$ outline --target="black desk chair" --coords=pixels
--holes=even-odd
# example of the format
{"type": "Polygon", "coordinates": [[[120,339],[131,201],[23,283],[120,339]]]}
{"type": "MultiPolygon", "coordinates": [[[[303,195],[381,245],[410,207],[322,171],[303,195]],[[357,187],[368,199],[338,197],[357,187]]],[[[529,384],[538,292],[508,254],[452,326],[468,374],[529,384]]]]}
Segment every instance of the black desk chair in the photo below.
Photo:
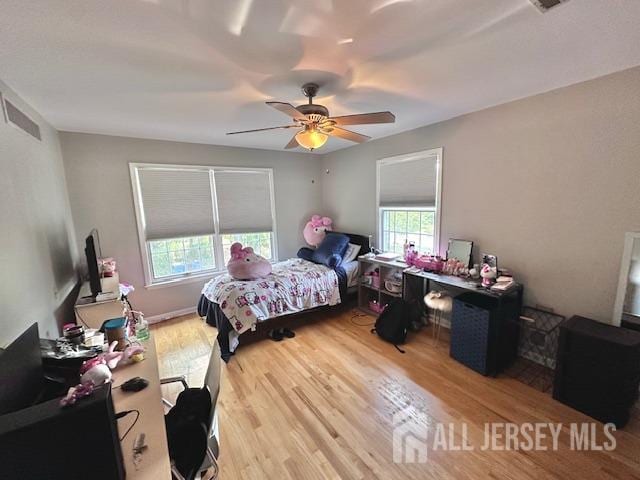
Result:
{"type": "Polygon", "coordinates": [[[190,388],[184,375],[161,379],[161,384],[180,382],[185,389],[179,395],[175,406],[163,398],[163,403],[171,409],[166,416],[169,447],[183,445],[183,439],[188,438],[189,449],[179,458],[172,458],[172,473],[176,479],[192,480],[210,468],[214,468],[214,479],[218,477],[219,471],[217,460],[219,455],[218,424],[216,405],[220,389],[221,363],[220,351],[218,342],[214,340],[203,388],[190,388]],[[182,419],[177,420],[178,425],[176,428],[176,419],[179,415],[182,419]],[[188,420],[185,420],[184,412],[187,412],[188,420]]]}

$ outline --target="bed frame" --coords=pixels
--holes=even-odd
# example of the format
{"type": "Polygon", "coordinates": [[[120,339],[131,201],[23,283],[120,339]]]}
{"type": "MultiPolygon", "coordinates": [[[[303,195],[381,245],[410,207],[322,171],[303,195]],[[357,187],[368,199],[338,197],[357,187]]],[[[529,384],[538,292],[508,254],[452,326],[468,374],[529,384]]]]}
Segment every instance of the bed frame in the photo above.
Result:
{"type": "MultiPolygon", "coordinates": [[[[344,305],[344,300],[340,304],[331,306],[327,305],[316,307],[295,313],[272,318],[259,323],[254,331],[249,330],[239,336],[240,345],[244,345],[265,337],[270,330],[280,328],[287,326],[294,326],[302,317],[306,321],[306,315],[329,309],[334,309],[344,305]]],[[[370,237],[361,235],[342,232],[332,232],[347,235],[350,243],[361,246],[358,256],[371,252],[370,237]]],[[[347,294],[349,298],[357,293],[357,287],[347,288],[347,294]]]]}

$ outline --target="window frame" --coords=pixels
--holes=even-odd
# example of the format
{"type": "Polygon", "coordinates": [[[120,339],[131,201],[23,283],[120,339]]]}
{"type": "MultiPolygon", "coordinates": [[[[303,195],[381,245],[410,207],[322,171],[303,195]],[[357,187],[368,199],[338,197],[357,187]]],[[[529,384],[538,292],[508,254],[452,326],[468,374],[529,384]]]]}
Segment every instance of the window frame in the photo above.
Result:
{"type": "Polygon", "coordinates": [[[278,261],[277,225],[276,220],[273,169],[265,167],[206,166],[199,165],[163,164],[130,162],[129,166],[140,252],[145,280],[145,288],[155,288],[183,283],[195,282],[203,278],[222,274],[227,271],[222,248],[222,235],[220,229],[215,180],[215,172],[232,172],[246,171],[266,173],[268,177],[270,193],[272,232],[261,232],[271,234],[271,264],[278,261]],[[146,237],[144,221],[144,208],[140,186],[138,171],[145,168],[173,171],[206,171],[209,175],[214,229],[212,233],[215,268],[155,278],[153,273],[150,244],[146,237]]]}
{"type": "MultiPolygon", "coordinates": [[[[436,230],[437,210],[435,206],[414,206],[408,207],[404,206],[384,207],[378,206],[379,212],[380,236],[380,248],[382,249],[384,242],[384,235],[385,231],[392,233],[390,230],[385,230],[383,219],[385,211],[404,212],[434,212],[434,233],[433,237],[434,251],[438,245],[435,234],[436,230]]],[[[419,232],[416,234],[423,236],[427,236],[429,235],[419,232]]],[[[392,252],[391,248],[384,251],[392,252]]],[[[394,230],[393,233],[401,233],[394,230]]]]}
{"type": "Polygon", "coordinates": [[[377,242],[378,248],[382,249],[384,237],[383,234],[382,217],[384,209],[389,210],[397,209],[403,211],[431,209],[435,209],[434,228],[434,250],[433,254],[439,254],[440,250],[441,210],[442,184],[442,170],[443,148],[439,147],[406,154],[378,159],[376,163],[376,222],[377,242]],[[386,207],[380,206],[380,172],[383,165],[419,160],[424,157],[435,156],[436,156],[436,177],[435,206],[425,205],[421,206],[419,205],[386,207]]]}

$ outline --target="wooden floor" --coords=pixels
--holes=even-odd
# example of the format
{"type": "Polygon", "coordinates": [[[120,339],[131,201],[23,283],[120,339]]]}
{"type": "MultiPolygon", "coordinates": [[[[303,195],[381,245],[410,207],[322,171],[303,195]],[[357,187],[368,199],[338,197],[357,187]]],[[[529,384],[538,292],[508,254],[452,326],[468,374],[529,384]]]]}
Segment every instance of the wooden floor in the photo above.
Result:
{"type": "MultiPolygon", "coordinates": [[[[356,325],[373,322],[371,317],[352,318],[352,311],[347,309],[337,313],[318,314],[305,325],[296,329],[297,336],[278,343],[266,340],[242,347],[223,370],[219,411],[221,443],[221,479],[398,479],[463,479],[506,478],[513,479],[578,478],[582,479],[627,478],[640,479],[640,416],[636,410],[630,426],[614,434],[618,445],[615,451],[571,451],[570,446],[569,423],[593,420],[555,401],[549,396],[510,378],[485,378],[450,359],[446,337],[436,348],[427,329],[411,337],[404,355],[369,333],[371,327],[356,325]],[[422,412],[433,432],[437,422],[454,423],[456,443],[460,442],[462,424],[467,423],[469,443],[475,447],[474,451],[429,451],[426,463],[393,463],[393,415],[399,411],[422,412]],[[485,422],[550,422],[563,424],[558,451],[483,451],[485,422]]],[[[162,375],[187,374],[192,385],[201,385],[216,331],[195,315],[165,322],[154,327],[162,375]]],[[[166,397],[176,396],[178,387],[164,387],[166,397]]]]}

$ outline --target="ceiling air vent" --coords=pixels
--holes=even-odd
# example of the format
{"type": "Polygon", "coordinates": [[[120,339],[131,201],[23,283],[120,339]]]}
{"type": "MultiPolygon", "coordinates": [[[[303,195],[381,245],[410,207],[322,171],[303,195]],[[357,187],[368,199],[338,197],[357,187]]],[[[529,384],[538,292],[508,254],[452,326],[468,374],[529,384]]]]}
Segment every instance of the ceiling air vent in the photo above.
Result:
{"type": "Polygon", "coordinates": [[[22,130],[30,135],[40,141],[41,137],[40,127],[25,114],[9,101],[5,97],[3,101],[5,116],[7,122],[22,130]]]}
{"type": "Polygon", "coordinates": [[[568,2],[570,0],[529,0],[543,13],[544,13],[551,9],[560,5],[560,4],[568,2]]]}

